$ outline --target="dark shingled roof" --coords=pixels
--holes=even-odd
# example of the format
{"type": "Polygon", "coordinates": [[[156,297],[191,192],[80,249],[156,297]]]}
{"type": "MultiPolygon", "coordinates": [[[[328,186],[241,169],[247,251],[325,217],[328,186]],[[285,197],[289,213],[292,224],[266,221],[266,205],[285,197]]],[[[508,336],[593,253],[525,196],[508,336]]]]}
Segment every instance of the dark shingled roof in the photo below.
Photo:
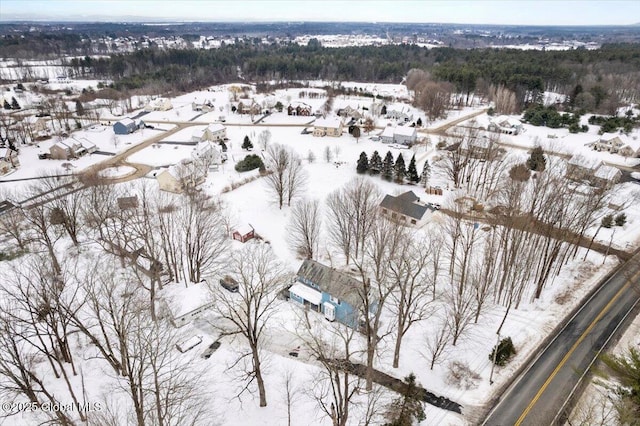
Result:
{"type": "Polygon", "coordinates": [[[381,207],[418,220],[422,219],[427,210],[435,211],[436,210],[424,203],[420,203],[420,199],[412,191],[408,191],[398,196],[386,195],[380,205],[381,207]]]}
{"type": "Polygon", "coordinates": [[[318,285],[321,290],[356,307],[360,304],[360,298],[357,291],[362,288],[362,283],[348,275],[333,268],[321,264],[312,260],[305,260],[298,271],[297,275],[318,285]]]}

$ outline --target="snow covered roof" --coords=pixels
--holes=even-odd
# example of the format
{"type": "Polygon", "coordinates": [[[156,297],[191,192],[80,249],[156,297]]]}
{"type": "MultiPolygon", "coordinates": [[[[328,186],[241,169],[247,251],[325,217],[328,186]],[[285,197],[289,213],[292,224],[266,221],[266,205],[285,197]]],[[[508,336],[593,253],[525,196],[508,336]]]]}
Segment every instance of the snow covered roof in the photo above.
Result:
{"type": "Polygon", "coordinates": [[[589,157],[579,154],[572,156],[568,163],[570,165],[576,166],[587,169],[595,170],[603,164],[601,160],[595,157],[589,157]]]}
{"type": "Polygon", "coordinates": [[[234,231],[239,233],[241,235],[246,235],[253,231],[254,231],[254,229],[251,225],[247,224],[243,224],[235,228],[234,231]]]}
{"type": "Polygon", "coordinates": [[[130,118],[127,117],[120,120],[117,122],[127,127],[131,127],[135,126],[135,122],[130,118]]]}
{"type": "Polygon", "coordinates": [[[404,136],[413,136],[417,133],[415,127],[405,126],[399,126],[394,129],[396,131],[393,133],[399,135],[404,136]]]}
{"type": "Polygon", "coordinates": [[[522,125],[522,123],[518,119],[505,115],[501,115],[491,120],[491,122],[500,126],[505,127],[517,127],[522,125]]]}
{"type": "Polygon", "coordinates": [[[166,301],[171,310],[173,318],[177,318],[203,306],[212,303],[208,289],[205,283],[190,283],[187,287],[182,283],[171,283],[164,286],[162,292],[162,296],[166,301]]]}
{"type": "Polygon", "coordinates": [[[213,133],[225,130],[226,128],[225,126],[219,123],[211,123],[213,124],[209,124],[207,128],[209,131],[213,133]]]}
{"type": "Polygon", "coordinates": [[[621,174],[620,170],[612,166],[602,165],[597,169],[595,173],[595,177],[611,181],[613,180],[621,174]]]}
{"type": "Polygon", "coordinates": [[[320,305],[322,298],[322,293],[308,286],[301,283],[294,283],[289,289],[290,292],[316,305],[320,305]]]}
{"type": "Polygon", "coordinates": [[[336,129],[340,127],[342,123],[340,119],[336,117],[330,117],[328,118],[320,118],[315,121],[314,124],[315,127],[336,128],[336,129]]]}
{"type": "Polygon", "coordinates": [[[380,135],[382,137],[384,137],[393,138],[394,134],[394,128],[390,126],[386,126],[380,135]]]}

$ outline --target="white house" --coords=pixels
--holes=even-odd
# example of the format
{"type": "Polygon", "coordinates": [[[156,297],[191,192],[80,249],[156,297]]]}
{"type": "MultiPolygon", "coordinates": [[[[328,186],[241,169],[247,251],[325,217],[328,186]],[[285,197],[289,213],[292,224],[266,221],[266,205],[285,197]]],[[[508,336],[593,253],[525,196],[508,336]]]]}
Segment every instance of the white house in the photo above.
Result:
{"type": "Polygon", "coordinates": [[[387,112],[385,117],[388,119],[392,119],[403,122],[408,122],[412,120],[414,116],[407,111],[405,111],[404,108],[402,110],[392,109],[387,109],[387,112]]]}
{"type": "Polygon", "coordinates": [[[608,187],[614,185],[619,182],[619,181],[622,176],[622,172],[617,168],[611,166],[601,165],[595,172],[593,181],[595,185],[602,187],[608,187]]]}
{"type": "Polygon", "coordinates": [[[200,283],[191,283],[187,286],[183,283],[170,283],[165,285],[158,299],[161,313],[167,315],[172,324],[176,327],[181,327],[189,323],[211,309],[215,305],[209,296],[209,292],[205,281],[200,283]]]}
{"type": "Polygon", "coordinates": [[[591,180],[596,171],[599,167],[603,166],[603,162],[597,158],[584,156],[585,155],[575,154],[567,163],[566,176],[571,179],[576,180],[591,180]]]}
{"type": "Polygon", "coordinates": [[[203,167],[202,162],[190,159],[186,159],[176,164],[171,166],[158,174],[157,179],[160,189],[166,191],[176,193],[182,193],[187,189],[191,189],[204,182],[206,177],[208,168],[203,167]]]}
{"type": "Polygon", "coordinates": [[[398,126],[394,127],[390,126],[387,126],[380,135],[380,141],[384,143],[394,143],[406,145],[411,145],[416,142],[417,136],[417,132],[415,127],[405,126],[398,126]]]}
{"type": "Polygon", "coordinates": [[[194,149],[191,154],[191,158],[196,162],[200,162],[202,167],[211,169],[212,168],[216,169],[222,162],[222,157],[220,148],[214,144],[208,141],[203,141],[198,143],[194,149]]]}
{"type": "Polygon", "coordinates": [[[491,118],[490,122],[487,129],[492,132],[512,135],[516,135],[522,132],[523,126],[521,122],[518,119],[506,116],[507,115],[500,115],[500,116],[491,118]]]}
{"type": "Polygon", "coordinates": [[[219,141],[224,141],[226,138],[226,127],[219,123],[211,123],[207,127],[194,130],[192,134],[192,141],[196,142],[205,141],[210,141],[214,142],[219,141]]]}
{"type": "Polygon", "coordinates": [[[145,107],[144,110],[149,112],[154,111],[166,111],[172,109],[173,107],[170,100],[166,98],[159,97],[155,99],[150,100],[145,107]]]}
{"type": "Polygon", "coordinates": [[[614,154],[619,154],[626,157],[636,157],[640,156],[640,140],[636,137],[629,137],[622,134],[608,133],[604,133],[599,139],[591,144],[594,150],[601,151],[605,151],[614,154]]]}
{"type": "Polygon", "coordinates": [[[343,123],[339,118],[335,117],[329,118],[320,118],[315,120],[314,125],[313,136],[321,137],[325,136],[329,136],[338,137],[342,135],[343,129],[343,123]]]}

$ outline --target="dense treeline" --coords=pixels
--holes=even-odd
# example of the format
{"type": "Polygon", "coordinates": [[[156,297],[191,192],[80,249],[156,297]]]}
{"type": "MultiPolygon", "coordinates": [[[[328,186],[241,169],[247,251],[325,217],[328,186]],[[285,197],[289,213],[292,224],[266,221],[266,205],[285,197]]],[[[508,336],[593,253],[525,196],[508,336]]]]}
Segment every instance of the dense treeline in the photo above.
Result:
{"type": "Polygon", "coordinates": [[[414,67],[430,71],[436,78],[453,83],[459,92],[470,92],[491,84],[504,86],[515,92],[519,98],[549,90],[570,94],[578,84],[588,85],[592,82],[606,91],[616,86],[616,90],[624,89],[626,98],[636,98],[640,71],[640,46],[629,44],[607,45],[598,50],[534,51],[500,49],[464,50],[448,48],[426,49],[411,45],[403,45],[332,48],[324,48],[313,42],[307,46],[287,45],[256,46],[247,41],[213,50],[165,50],[147,49],[128,54],[114,55],[110,58],[91,60],[89,64],[82,60],[74,60],[71,64],[79,74],[89,72],[99,78],[110,78],[117,81],[116,88],[139,88],[155,80],[189,88],[196,84],[207,84],[238,79],[238,70],[244,78],[255,81],[269,80],[314,79],[398,82],[414,67]],[[626,78],[629,84],[609,84],[611,80],[619,81],[626,78]]]}

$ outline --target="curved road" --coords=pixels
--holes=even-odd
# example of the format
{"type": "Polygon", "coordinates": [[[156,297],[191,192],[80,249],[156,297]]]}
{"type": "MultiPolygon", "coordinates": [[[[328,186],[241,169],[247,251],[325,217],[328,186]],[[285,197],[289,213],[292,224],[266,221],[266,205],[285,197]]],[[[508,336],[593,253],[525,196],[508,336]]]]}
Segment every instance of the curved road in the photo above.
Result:
{"type": "Polygon", "coordinates": [[[564,424],[562,421],[568,401],[600,353],[633,309],[640,301],[640,253],[636,253],[631,259],[624,264],[608,279],[598,289],[566,324],[551,342],[501,396],[499,401],[481,425],[490,426],[516,426],[525,425],[538,426],[564,424]]]}

